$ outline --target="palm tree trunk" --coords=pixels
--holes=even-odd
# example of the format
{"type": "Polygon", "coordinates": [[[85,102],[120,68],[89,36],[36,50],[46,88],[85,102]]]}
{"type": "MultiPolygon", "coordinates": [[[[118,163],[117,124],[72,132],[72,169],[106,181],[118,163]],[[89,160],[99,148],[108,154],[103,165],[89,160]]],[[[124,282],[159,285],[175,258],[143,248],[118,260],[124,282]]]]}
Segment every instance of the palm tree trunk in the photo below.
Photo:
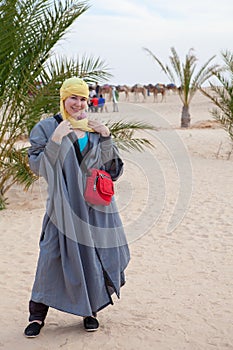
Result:
{"type": "Polygon", "coordinates": [[[189,106],[185,105],[184,105],[182,109],[181,123],[181,127],[186,128],[188,128],[190,125],[190,119],[191,121],[189,110],[189,106]]]}
{"type": "Polygon", "coordinates": [[[2,193],[1,192],[0,190],[0,210],[6,209],[6,199],[2,193]]]}

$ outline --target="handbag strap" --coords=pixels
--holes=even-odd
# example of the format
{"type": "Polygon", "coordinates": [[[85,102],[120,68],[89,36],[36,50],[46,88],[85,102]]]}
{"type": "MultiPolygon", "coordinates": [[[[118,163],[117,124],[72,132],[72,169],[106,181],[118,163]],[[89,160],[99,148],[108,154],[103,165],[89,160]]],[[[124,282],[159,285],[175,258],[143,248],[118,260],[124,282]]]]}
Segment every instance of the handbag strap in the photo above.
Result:
{"type": "MultiPolygon", "coordinates": [[[[83,157],[80,150],[79,144],[76,139],[73,138],[71,133],[70,133],[66,136],[68,136],[72,143],[74,147],[77,159],[78,159],[78,162],[82,170],[83,170],[85,174],[86,172],[87,174],[88,170],[86,166],[85,162],[83,162],[83,157]]],[[[59,124],[63,121],[62,117],[58,114],[57,114],[53,116],[59,124]]]]}

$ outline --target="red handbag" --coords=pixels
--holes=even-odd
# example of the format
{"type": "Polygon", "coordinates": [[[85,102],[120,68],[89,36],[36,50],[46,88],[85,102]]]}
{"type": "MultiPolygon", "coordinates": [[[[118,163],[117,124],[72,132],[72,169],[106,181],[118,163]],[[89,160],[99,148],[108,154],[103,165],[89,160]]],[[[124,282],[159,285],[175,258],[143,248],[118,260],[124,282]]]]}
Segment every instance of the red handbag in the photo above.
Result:
{"type": "Polygon", "coordinates": [[[91,204],[100,205],[104,205],[106,206],[110,204],[112,197],[114,194],[114,189],[113,182],[111,178],[110,174],[105,171],[93,168],[92,168],[88,170],[88,172],[85,189],[84,192],[84,197],[87,202],[91,204]]]}

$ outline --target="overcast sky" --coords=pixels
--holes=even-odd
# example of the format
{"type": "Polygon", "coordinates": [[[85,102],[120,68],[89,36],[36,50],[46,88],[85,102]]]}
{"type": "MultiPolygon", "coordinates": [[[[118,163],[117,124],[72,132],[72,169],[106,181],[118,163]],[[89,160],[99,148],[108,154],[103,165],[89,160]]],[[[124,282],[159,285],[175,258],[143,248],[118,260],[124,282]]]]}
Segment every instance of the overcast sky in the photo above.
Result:
{"type": "Polygon", "coordinates": [[[71,57],[85,54],[89,56],[99,57],[104,60],[114,76],[109,82],[116,85],[121,84],[133,85],[137,83],[145,84],[158,82],[167,83],[167,79],[156,62],[144,51],[143,46],[149,49],[164,63],[169,63],[170,48],[174,46],[182,61],[190,48],[194,48],[200,66],[206,62],[211,56],[216,55],[215,62],[222,63],[220,52],[227,49],[233,51],[233,0],[142,0],[94,0],[89,2],[91,8],[77,19],[76,23],[72,26],[72,30],[66,37],[66,41],[62,41],[62,46],[57,51],[71,57]]]}

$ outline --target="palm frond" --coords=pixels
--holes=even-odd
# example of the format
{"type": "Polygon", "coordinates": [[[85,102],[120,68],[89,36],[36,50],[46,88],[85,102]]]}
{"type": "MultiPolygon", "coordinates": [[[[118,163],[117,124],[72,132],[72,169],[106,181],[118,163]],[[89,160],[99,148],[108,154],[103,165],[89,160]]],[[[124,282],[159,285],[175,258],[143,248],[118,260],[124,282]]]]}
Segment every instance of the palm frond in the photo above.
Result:
{"type": "Polygon", "coordinates": [[[218,80],[221,86],[217,86],[210,83],[210,92],[204,89],[200,89],[203,94],[210,99],[215,106],[211,112],[214,118],[221,123],[224,128],[228,133],[232,141],[233,139],[233,55],[230,51],[222,52],[222,57],[225,64],[221,69],[215,71],[214,75],[218,80]],[[228,73],[227,77],[223,74],[228,73]]]}
{"type": "MultiPolygon", "coordinates": [[[[181,62],[179,57],[174,47],[171,48],[172,55],[170,56],[169,57],[171,64],[180,82],[180,85],[183,85],[183,81],[182,68],[181,62]]],[[[175,82],[176,81],[174,76],[173,74],[173,80],[171,81],[175,82]]]]}
{"type": "Polygon", "coordinates": [[[145,147],[152,148],[154,148],[154,146],[148,139],[140,138],[127,138],[123,139],[122,137],[114,137],[114,141],[119,149],[129,152],[132,151],[137,151],[141,152],[145,150],[145,147]]]}
{"type": "Polygon", "coordinates": [[[88,84],[99,82],[100,83],[104,82],[112,77],[112,73],[109,73],[109,68],[106,64],[104,60],[103,62],[99,57],[95,59],[93,56],[88,56],[84,55],[80,58],[82,59],[77,58],[76,61],[76,66],[78,70],[75,75],[82,77],[88,84]]]}
{"type": "Polygon", "coordinates": [[[227,51],[222,51],[221,54],[225,64],[225,67],[230,74],[231,78],[233,74],[233,53],[229,50],[225,50],[227,51]]]}
{"type": "Polygon", "coordinates": [[[121,121],[113,122],[107,122],[107,126],[108,126],[110,130],[115,142],[119,148],[126,151],[135,150],[139,151],[143,151],[145,147],[151,147],[153,148],[154,146],[148,139],[139,137],[141,138],[134,137],[135,133],[135,132],[139,131],[148,130],[156,130],[156,129],[153,125],[145,123],[139,122],[130,121],[130,122],[119,120],[121,121]]]}
{"type": "Polygon", "coordinates": [[[30,169],[28,163],[28,154],[27,156],[28,147],[20,148],[22,149],[17,149],[14,147],[15,148],[11,148],[11,151],[7,160],[2,166],[1,168],[3,171],[1,175],[3,176],[1,177],[7,176],[7,178],[11,177],[11,181],[9,183],[5,182],[5,186],[3,192],[4,194],[11,187],[13,183],[17,183],[24,186],[24,189],[27,190],[38,178],[30,169]]]}
{"type": "Polygon", "coordinates": [[[167,65],[163,65],[163,63],[154,55],[152,51],[147,48],[142,48],[148,53],[149,53],[150,57],[151,55],[153,59],[158,63],[162,70],[171,81],[175,81],[174,78],[173,74],[169,67],[167,65]]]}
{"type": "Polygon", "coordinates": [[[200,69],[197,73],[193,80],[192,85],[198,88],[200,88],[203,84],[205,82],[214,75],[222,71],[224,69],[217,64],[210,65],[210,63],[215,57],[216,56],[212,56],[200,69]]]}
{"type": "Polygon", "coordinates": [[[134,131],[137,130],[156,130],[156,127],[148,123],[145,123],[137,121],[124,121],[121,120],[114,122],[109,121],[105,124],[112,130],[110,131],[114,134],[128,130],[134,131]]]}
{"type": "MultiPolygon", "coordinates": [[[[27,83],[30,81],[31,85],[40,72],[42,66],[49,58],[52,54],[52,49],[57,42],[62,39],[67,32],[69,26],[83,13],[88,9],[86,2],[82,2],[66,0],[52,3],[50,0],[28,0],[26,1],[17,1],[14,8],[15,12],[14,18],[10,17],[11,23],[14,40],[14,47],[11,47],[10,58],[9,71],[3,70],[7,75],[5,78],[7,89],[3,90],[10,96],[12,92],[17,88],[19,94],[24,95],[27,93],[28,87],[27,83]]],[[[0,58],[4,56],[4,51],[1,52],[0,58]]],[[[10,10],[13,11],[11,6],[10,10]]]]}

